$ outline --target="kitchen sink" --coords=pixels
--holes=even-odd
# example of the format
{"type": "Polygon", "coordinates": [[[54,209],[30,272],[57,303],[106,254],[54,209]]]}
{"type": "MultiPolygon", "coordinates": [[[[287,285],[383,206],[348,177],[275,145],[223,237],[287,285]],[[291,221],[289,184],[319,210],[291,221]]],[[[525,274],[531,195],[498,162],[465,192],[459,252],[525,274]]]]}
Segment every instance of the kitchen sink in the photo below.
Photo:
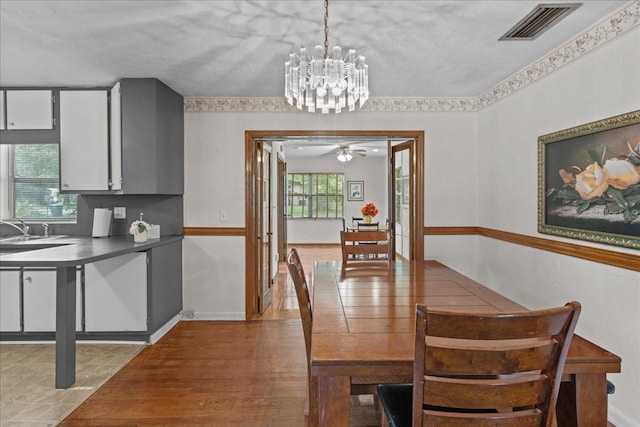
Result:
{"type": "Polygon", "coordinates": [[[44,243],[46,241],[63,237],[67,237],[63,235],[47,236],[32,235],[28,236],[18,235],[20,236],[13,236],[0,239],[0,244],[5,243],[17,243],[24,242],[39,241],[44,243]]]}
{"type": "Polygon", "coordinates": [[[0,239],[0,243],[9,242],[13,243],[18,242],[23,242],[36,240],[40,240],[44,238],[44,236],[11,236],[13,237],[9,237],[0,239]]]}
{"type": "Polygon", "coordinates": [[[66,236],[62,235],[48,236],[27,236],[19,235],[0,239],[0,255],[4,255],[41,249],[51,248],[69,244],[69,242],[62,240],[56,240],[66,236]]]}

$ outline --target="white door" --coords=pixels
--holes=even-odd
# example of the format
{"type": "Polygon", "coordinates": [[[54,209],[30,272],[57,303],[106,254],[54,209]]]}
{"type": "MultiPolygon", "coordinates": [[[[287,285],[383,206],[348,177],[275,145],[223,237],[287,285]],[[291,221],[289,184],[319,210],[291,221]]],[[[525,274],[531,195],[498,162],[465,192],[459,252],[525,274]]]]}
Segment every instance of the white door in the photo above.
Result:
{"type": "MultiPolygon", "coordinates": [[[[25,270],[23,274],[24,328],[24,332],[50,332],[56,330],[56,271],[46,270],[25,270]]],[[[82,331],[82,299],[81,274],[78,270],[76,277],[76,331],[82,331]]]]}
{"type": "Polygon", "coordinates": [[[413,145],[409,142],[405,142],[392,147],[392,156],[391,163],[393,166],[393,194],[392,205],[394,222],[393,225],[394,236],[393,234],[394,246],[396,255],[408,260],[412,259],[411,249],[412,245],[411,236],[413,235],[411,230],[413,206],[413,173],[411,160],[413,156],[413,145]]]}
{"type": "Polygon", "coordinates": [[[6,99],[7,115],[6,126],[8,130],[34,130],[53,129],[53,94],[51,90],[9,90],[5,92],[6,99]]]}
{"type": "Polygon", "coordinates": [[[147,331],[147,255],[145,251],[140,253],[131,253],[85,265],[85,327],[87,332],[98,331],[147,331]]]}
{"type": "Polygon", "coordinates": [[[106,90],[69,91],[60,90],[60,157],[61,191],[109,190],[109,148],[108,144],[109,132],[108,125],[108,94],[106,90]]]}
{"type": "Polygon", "coordinates": [[[5,110],[4,105],[5,93],[4,91],[0,91],[0,130],[2,130],[6,129],[5,122],[5,110]]]}
{"type": "Polygon", "coordinates": [[[109,143],[110,157],[110,174],[111,190],[122,190],[122,127],[121,106],[120,85],[119,81],[111,90],[110,95],[111,99],[110,106],[110,139],[109,143]]]}
{"type": "Polygon", "coordinates": [[[0,275],[0,331],[5,332],[19,332],[21,328],[20,323],[20,272],[17,270],[1,270],[0,275]]]}

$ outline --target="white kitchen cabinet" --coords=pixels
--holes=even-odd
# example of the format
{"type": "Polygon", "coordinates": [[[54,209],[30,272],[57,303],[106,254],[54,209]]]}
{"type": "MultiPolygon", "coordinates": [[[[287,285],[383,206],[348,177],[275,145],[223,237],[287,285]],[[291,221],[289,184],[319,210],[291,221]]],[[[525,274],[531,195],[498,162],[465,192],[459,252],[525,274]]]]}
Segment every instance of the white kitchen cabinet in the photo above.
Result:
{"type": "Polygon", "coordinates": [[[61,191],[89,191],[110,190],[109,181],[109,112],[108,94],[107,90],[60,90],[60,159],[61,191]]]}
{"type": "Polygon", "coordinates": [[[85,328],[87,332],[112,331],[147,331],[147,253],[127,254],[85,265],[85,328]]]}
{"type": "MultiPolygon", "coordinates": [[[[56,271],[40,269],[41,270],[28,270],[26,269],[23,274],[24,325],[24,332],[53,332],[56,328],[56,271]]],[[[76,331],[82,331],[82,302],[81,279],[81,272],[78,270],[76,278],[76,331]]]]}
{"type": "Polygon", "coordinates": [[[36,130],[53,129],[53,90],[5,90],[6,104],[6,130],[36,130]]]}
{"type": "Polygon", "coordinates": [[[0,130],[2,130],[6,129],[5,120],[5,112],[4,105],[5,91],[0,91],[0,130]]]}
{"type": "Polygon", "coordinates": [[[20,332],[20,272],[17,270],[0,270],[0,332],[20,332]]]}

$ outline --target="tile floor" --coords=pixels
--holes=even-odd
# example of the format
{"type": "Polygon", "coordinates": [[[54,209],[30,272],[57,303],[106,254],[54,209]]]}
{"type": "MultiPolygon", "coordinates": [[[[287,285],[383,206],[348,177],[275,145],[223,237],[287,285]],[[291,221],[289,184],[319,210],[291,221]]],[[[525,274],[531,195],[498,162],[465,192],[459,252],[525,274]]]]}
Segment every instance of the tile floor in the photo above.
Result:
{"type": "Polygon", "coordinates": [[[0,344],[0,427],[35,427],[54,426],[86,399],[144,348],[144,344],[91,344],[77,343],[77,365],[76,382],[72,388],[58,391],[54,386],[54,370],[55,348],[53,344],[0,344]]]}

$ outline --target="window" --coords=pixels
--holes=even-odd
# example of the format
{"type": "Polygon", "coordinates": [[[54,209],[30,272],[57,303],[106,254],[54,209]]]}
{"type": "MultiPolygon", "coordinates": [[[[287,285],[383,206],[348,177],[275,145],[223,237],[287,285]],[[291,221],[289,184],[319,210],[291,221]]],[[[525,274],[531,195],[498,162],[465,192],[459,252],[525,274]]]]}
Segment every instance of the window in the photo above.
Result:
{"type": "Polygon", "coordinates": [[[1,200],[2,219],[44,220],[67,219],[75,219],[77,211],[76,203],[77,195],[73,194],[60,194],[59,187],[60,178],[59,171],[59,144],[8,144],[0,146],[0,179],[2,191],[1,200]]]}
{"type": "Polygon", "coordinates": [[[289,173],[288,178],[287,212],[289,218],[339,218],[343,217],[343,189],[344,177],[342,173],[289,173]]]}

